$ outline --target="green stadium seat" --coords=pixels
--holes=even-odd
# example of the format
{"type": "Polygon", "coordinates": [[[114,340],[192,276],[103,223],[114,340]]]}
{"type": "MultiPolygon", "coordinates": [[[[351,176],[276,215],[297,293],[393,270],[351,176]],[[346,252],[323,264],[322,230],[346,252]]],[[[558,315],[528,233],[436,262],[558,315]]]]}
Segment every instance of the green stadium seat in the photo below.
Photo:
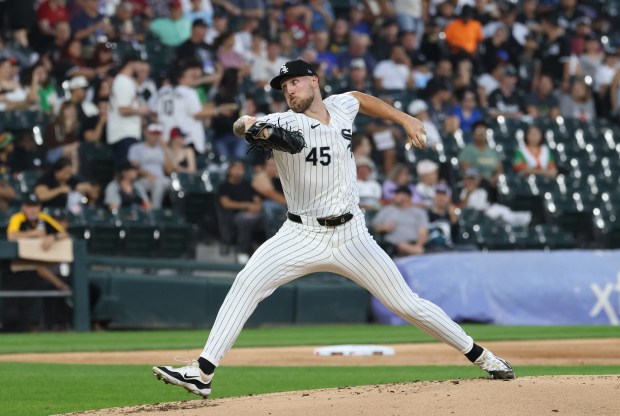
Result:
{"type": "Polygon", "coordinates": [[[157,239],[156,252],[158,257],[175,258],[186,257],[193,243],[192,232],[192,228],[177,211],[169,209],[155,210],[151,212],[153,223],[156,227],[159,234],[157,239]]]}
{"type": "Polygon", "coordinates": [[[156,228],[151,222],[150,218],[146,212],[142,210],[133,208],[125,208],[118,210],[116,215],[117,219],[121,221],[122,227],[121,235],[123,242],[122,254],[131,257],[150,257],[154,251],[155,233],[156,228]]]}

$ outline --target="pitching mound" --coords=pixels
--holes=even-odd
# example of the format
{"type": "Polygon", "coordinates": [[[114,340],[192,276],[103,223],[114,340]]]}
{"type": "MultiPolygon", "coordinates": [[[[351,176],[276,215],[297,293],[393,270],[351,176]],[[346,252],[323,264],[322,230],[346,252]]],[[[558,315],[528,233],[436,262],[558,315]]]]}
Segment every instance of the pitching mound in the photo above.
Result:
{"type": "Polygon", "coordinates": [[[483,379],[407,383],[279,393],[233,398],[209,400],[195,400],[172,403],[100,410],[76,413],[76,415],[111,416],[115,415],[150,416],[208,416],[213,415],[222,416],[259,415],[286,416],[359,416],[366,415],[397,416],[417,414],[434,415],[490,415],[495,416],[499,414],[524,415],[558,414],[563,415],[620,415],[620,376],[563,376],[559,377],[525,377],[510,381],[499,381],[483,379]]]}

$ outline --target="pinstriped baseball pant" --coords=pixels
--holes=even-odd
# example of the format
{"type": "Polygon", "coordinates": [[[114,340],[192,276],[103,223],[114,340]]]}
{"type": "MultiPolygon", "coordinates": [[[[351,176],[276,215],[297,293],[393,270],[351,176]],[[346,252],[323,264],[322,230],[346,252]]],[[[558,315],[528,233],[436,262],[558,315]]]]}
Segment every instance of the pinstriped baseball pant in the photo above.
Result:
{"type": "Polygon", "coordinates": [[[233,345],[242,328],[259,303],[270,295],[280,286],[310,273],[319,272],[333,272],[344,276],[365,288],[393,312],[430,335],[465,353],[473,347],[473,340],[435,304],[421,298],[410,289],[391,258],[379,247],[367,230],[363,214],[358,211],[350,222],[337,227],[325,227],[304,225],[287,220],[278,232],[258,249],[236,278],[219,311],[201,356],[217,366],[221,360],[233,345]]]}

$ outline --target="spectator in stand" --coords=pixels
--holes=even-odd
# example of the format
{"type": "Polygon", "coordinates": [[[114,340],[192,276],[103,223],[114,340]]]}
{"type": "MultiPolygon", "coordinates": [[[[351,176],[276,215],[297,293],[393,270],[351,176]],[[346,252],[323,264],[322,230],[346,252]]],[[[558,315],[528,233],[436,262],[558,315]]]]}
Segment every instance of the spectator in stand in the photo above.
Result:
{"type": "Polygon", "coordinates": [[[332,25],[334,21],[335,16],[333,8],[329,0],[308,0],[308,7],[312,13],[312,19],[311,28],[312,32],[321,31],[327,31],[332,25]]]}
{"type": "MultiPolygon", "coordinates": [[[[371,29],[369,24],[365,19],[364,13],[365,5],[359,3],[352,6],[348,15],[351,31],[352,32],[362,33],[371,36],[371,29]]],[[[333,24],[329,26],[333,28],[333,24]]]]}
{"type": "Polygon", "coordinates": [[[342,93],[353,90],[368,93],[372,92],[372,83],[368,75],[365,62],[362,58],[357,58],[351,61],[349,75],[345,79],[345,83],[341,86],[340,90],[342,93]]]}
{"type": "Polygon", "coordinates": [[[425,3],[423,0],[394,0],[394,9],[400,30],[403,32],[415,33],[418,44],[421,40],[424,33],[425,3]]]}
{"type": "Polygon", "coordinates": [[[71,28],[74,38],[82,42],[83,45],[94,45],[100,39],[112,33],[112,28],[110,24],[109,19],[99,12],[99,0],[85,0],[79,4],[80,10],[70,19],[71,28]]]}
{"type": "Polygon", "coordinates": [[[265,3],[263,0],[212,0],[213,5],[221,8],[226,11],[227,14],[236,18],[252,18],[261,19],[264,17],[265,3]]]}
{"type": "MultiPolygon", "coordinates": [[[[201,19],[197,19],[192,22],[191,36],[176,49],[176,54],[177,60],[196,60],[201,62],[203,71],[206,74],[213,75],[216,71],[216,61],[213,48],[204,41],[207,31],[207,23],[201,19]]],[[[208,80],[209,84],[215,80],[208,80]]]]}
{"type": "Polygon", "coordinates": [[[375,59],[368,51],[368,47],[371,39],[366,35],[357,33],[352,33],[350,37],[349,48],[343,52],[340,53],[338,57],[338,67],[346,74],[348,73],[348,69],[353,59],[360,58],[364,60],[368,72],[372,73],[375,65],[375,59]]]}
{"type": "Polygon", "coordinates": [[[464,171],[463,178],[463,186],[460,193],[459,204],[460,208],[483,210],[489,206],[488,195],[487,191],[481,186],[481,181],[480,172],[475,168],[469,168],[464,171]]]}
{"type": "Polygon", "coordinates": [[[553,119],[557,118],[560,114],[560,109],[558,100],[553,93],[553,80],[547,75],[542,75],[539,80],[536,90],[528,94],[525,101],[527,114],[535,118],[542,117],[549,117],[553,119]]]}
{"type": "Polygon", "coordinates": [[[536,33],[540,32],[540,27],[539,20],[537,14],[539,13],[538,6],[538,0],[524,0],[521,5],[521,12],[517,16],[516,21],[527,27],[530,33],[536,33]]]}
{"type": "Polygon", "coordinates": [[[520,144],[515,153],[513,164],[513,169],[517,172],[527,175],[531,174],[545,176],[554,179],[558,174],[553,155],[548,147],[543,143],[543,133],[539,126],[531,125],[526,129],[524,143],[520,144]]]}
{"type": "MultiPolygon", "coordinates": [[[[65,21],[60,21],[54,26],[53,31],[53,39],[50,45],[46,49],[49,55],[55,63],[60,62],[62,53],[63,53],[65,46],[71,38],[71,28],[69,22],[65,21]]],[[[64,73],[62,78],[65,78],[64,73]]],[[[58,73],[55,70],[54,73],[58,73]]]]}
{"type": "Polygon", "coordinates": [[[556,84],[555,86],[560,88],[563,92],[568,92],[570,88],[570,44],[563,28],[558,25],[557,20],[553,15],[548,14],[541,17],[541,27],[544,37],[540,47],[541,55],[541,73],[548,75],[553,79],[556,84]]]}
{"type": "Polygon", "coordinates": [[[420,201],[420,197],[416,194],[415,188],[415,184],[413,184],[411,174],[408,167],[404,164],[398,163],[388,172],[382,186],[383,203],[387,204],[392,203],[395,195],[395,190],[401,186],[405,186],[409,187],[412,196],[411,198],[414,205],[420,201]]]}
{"type": "Polygon", "coordinates": [[[381,208],[372,221],[372,226],[376,232],[385,234],[384,238],[391,246],[385,248],[386,252],[394,256],[422,255],[425,251],[424,247],[428,238],[428,215],[426,211],[413,205],[412,200],[412,194],[409,186],[400,186],[395,191],[395,195],[392,204],[381,208]]]}
{"type": "Polygon", "coordinates": [[[466,90],[463,95],[461,101],[452,110],[451,115],[456,118],[458,128],[462,131],[464,138],[467,143],[471,142],[472,128],[475,123],[484,119],[484,115],[481,109],[478,105],[476,93],[470,90],[466,90]]]}
{"type": "Polygon", "coordinates": [[[559,3],[558,12],[556,17],[558,22],[558,25],[563,28],[567,32],[575,30],[579,20],[584,17],[586,17],[583,11],[578,8],[578,4],[577,0],[561,0],[559,3]]]}
{"type": "Polygon", "coordinates": [[[112,28],[112,32],[109,39],[118,42],[136,43],[136,42],[140,43],[144,41],[146,36],[140,29],[140,23],[138,18],[134,17],[132,3],[128,2],[122,2],[117,5],[115,14],[110,20],[112,28]]]}
{"type": "Polygon", "coordinates": [[[439,87],[444,87],[452,91],[453,89],[453,84],[454,72],[452,63],[448,58],[443,58],[436,61],[433,73],[432,79],[430,79],[424,92],[424,97],[427,98],[431,96],[439,87]]]}
{"type": "Polygon", "coordinates": [[[453,98],[452,91],[448,83],[438,82],[430,89],[430,93],[428,103],[428,114],[431,120],[440,131],[446,131],[446,122],[451,112],[453,104],[452,102],[453,98]]]}
{"type": "Polygon", "coordinates": [[[142,118],[149,114],[150,110],[147,106],[139,104],[139,100],[135,75],[137,68],[141,63],[140,57],[136,54],[130,53],[119,67],[119,71],[113,82],[110,100],[110,107],[108,116],[107,131],[107,136],[108,142],[112,147],[115,162],[119,163],[127,159],[127,153],[130,147],[137,142],[141,136],[142,124],[142,118]]]}
{"type": "Polygon", "coordinates": [[[453,21],[457,18],[456,13],[456,8],[454,2],[448,0],[438,3],[436,9],[436,13],[430,13],[434,16],[434,20],[443,33],[447,26],[453,21]]]}
{"type": "Polygon", "coordinates": [[[13,144],[13,135],[7,131],[0,134],[0,212],[5,213],[8,211],[10,202],[16,198],[16,191],[4,178],[11,174],[11,160],[14,147],[13,144]]]}
{"type": "Polygon", "coordinates": [[[165,17],[158,17],[151,22],[151,32],[157,36],[164,45],[172,47],[177,47],[190,37],[191,29],[191,22],[184,17],[180,0],[169,0],[169,16],[165,17]]]}
{"type": "Polygon", "coordinates": [[[610,87],[616,72],[620,67],[619,51],[617,48],[609,47],[605,51],[605,57],[602,64],[597,68],[594,79],[594,89],[596,102],[598,103],[597,107],[599,110],[600,115],[607,116],[608,112],[609,94],[610,87]]]}
{"type": "Polygon", "coordinates": [[[605,54],[598,39],[595,35],[592,34],[586,38],[584,48],[581,55],[579,57],[579,66],[580,70],[579,73],[585,77],[589,76],[593,80],[595,80],[598,69],[600,68],[605,58],[605,54]]]}
{"type": "Polygon", "coordinates": [[[467,90],[475,90],[477,85],[474,78],[474,65],[471,59],[467,58],[463,58],[457,61],[455,74],[453,82],[453,92],[455,97],[462,97],[467,90]]]}
{"type": "MultiPolygon", "coordinates": [[[[198,19],[202,19],[208,25],[213,25],[213,19],[214,11],[210,0],[190,0],[189,2],[190,4],[186,7],[182,7],[185,13],[185,17],[188,21],[193,22],[198,19]]],[[[187,0],[186,0],[184,5],[187,5],[187,0]]]]}
{"type": "Polygon", "coordinates": [[[369,39],[370,33],[364,33],[354,32],[350,31],[349,24],[345,19],[339,18],[334,23],[331,29],[330,36],[330,44],[329,49],[334,53],[338,55],[342,53],[347,50],[350,40],[350,36],[356,33],[366,36],[366,39],[369,39]]]}
{"type": "Polygon", "coordinates": [[[137,168],[140,175],[138,182],[150,195],[151,205],[153,209],[161,209],[166,195],[170,186],[169,174],[173,171],[173,164],[166,150],[166,145],[162,136],[163,130],[162,126],[155,124],[149,124],[144,131],[144,141],[135,144],[130,147],[128,155],[128,160],[137,168]]]}
{"type": "Polygon", "coordinates": [[[426,147],[433,149],[438,145],[442,143],[441,135],[437,127],[430,118],[428,114],[428,105],[423,100],[417,99],[410,103],[407,109],[408,113],[422,121],[427,138],[426,147]]]}
{"type": "Polygon", "coordinates": [[[376,89],[381,90],[404,90],[413,88],[413,80],[411,68],[411,63],[402,46],[398,45],[394,45],[391,50],[389,59],[380,61],[374,69],[373,74],[376,89]]]}
{"type": "Polygon", "coordinates": [[[293,34],[293,37],[296,47],[301,48],[305,48],[309,40],[313,15],[311,10],[298,0],[286,0],[282,5],[284,19],[283,19],[282,24],[283,28],[293,34]]]}
{"type": "Polygon", "coordinates": [[[214,47],[217,39],[221,36],[220,35],[229,31],[229,26],[228,15],[222,12],[216,12],[213,18],[213,22],[212,26],[208,27],[207,32],[205,37],[205,41],[209,46],[214,47]]]}
{"type": "Polygon", "coordinates": [[[136,207],[147,211],[151,209],[151,205],[146,191],[138,181],[138,169],[128,161],[126,161],[117,166],[115,179],[107,185],[105,191],[104,203],[112,213],[121,208],[131,208],[136,207]]]}
{"type": "Polygon", "coordinates": [[[26,109],[30,104],[28,101],[28,96],[26,91],[18,80],[17,74],[19,70],[19,66],[17,60],[11,57],[11,58],[2,57],[0,60],[0,111],[12,111],[26,109]]]}
{"type": "Polygon", "coordinates": [[[370,51],[374,59],[378,61],[382,61],[390,59],[392,54],[392,48],[398,44],[399,44],[399,27],[396,19],[390,18],[385,18],[378,35],[373,38],[370,51]]]}
{"type": "Polygon", "coordinates": [[[583,122],[592,122],[596,117],[595,105],[589,86],[582,80],[575,80],[572,86],[569,94],[562,94],[560,98],[560,113],[563,117],[576,119],[583,122]]]}
{"type": "Polygon", "coordinates": [[[59,99],[57,95],[55,86],[53,80],[50,79],[49,72],[45,65],[41,62],[38,62],[27,71],[24,78],[24,83],[28,84],[26,101],[30,104],[30,109],[40,111],[47,113],[51,113],[54,105],[58,103],[59,99]]]}
{"type": "Polygon", "coordinates": [[[155,82],[151,77],[151,67],[148,61],[141,61],[136,66],[134,75],[137,87],[137,91],[138,103],[140,107],[147,106],[151,109],[151,98],[157,94],[157,86],[155,82]]]}
{"type": "Polygon", "coordinates": [[[517,62],[517,58],[522,50],[522,46],[525,42],[525,37],[528,32],[528,28],[524,25],[517,21],[517,4],[509,1],[498,2],[499,15],[497,20],[488,23],[483,29],[483,33],[485,37],[495,32],[496,27],[502,25],[507,29],[507,41],[503,49],[508,53],[511,64],[516,66],[517,62]]]}
{"type": "Polygon", "coordinates": [[[277,167],[274,158],[267,158],[264,162],[260,169],[253,177],[251,183],[252,187],[262,199],[263,208],[268,217],[273,217],[272,213],[276,210],[281,209],[285,209],[287,205],[281,181],[278,175],[277,167]]]}
{"type": "Polygon", "coordinates": [[[94,77],[95,73],[93,69],[89,67],[87,62],[83,57],[84,52],[83,49],[82,44],[77,38],[72,38],[64,45],[59,56],[59,60],[55,62],[54,71],[55,77],[60,80],[73,77],[82,76],[89,79],[94,77]]]}
{"type": "Polygon", "coordinates": [[[479,21],[473,19],[473,8],[468,5],[463,5],[460,16],[448,24],[445,28],[445,39],[450,48],[452,56],[474,56],[477,52],[479,43],[483,40],[482,26],[479,21]]]}
{"type": "Polygon", "coordinates": [[[235,69],[239,70],[242,76],[249,75],[251,72],[251,67],[243,55],[234,50],[235,42],[234,32],[225,32],[217,39],[217,60],[224,70],[227,69],[235,69]]]}
{"type": "Polygon", "coordinates": [[[487,141],[487,135],[488,125],[483,121],[473,124],[472,137],[472,143],[467,144],[458,157],[462,171],[464,172],[469,168],[475,168],[479,173],[482,179],[483,186],[488,190],[493,200],[495,201],[498,177],[503,173],[503,169],[501,161],[495,150],[490,148],[487,141]]]}
{"type": "Polygon", "coordinates": [[[87,182],[79,180],[73,173],[73,168],[69,159],[61,158],[54,163],[49,171],[37,180],[34,190],[34,193],[41,202],[44,207],[68,209],[72,209],[74,202],[83,203],[83,199],[86,198],[89,204],[94,204],[98,200],[99,194],[99,188],[87,182]]]}
{"type": "Polygon", "coordinates": [[[40,171],[46,160],[46,154],[44,148],[36,143],[32,134],[22,132],[14,134],[14,150],[11,156],[10,161],[11,173],[16,174],[25,171],[40,171]]]}
{"type": "Polygon", "coordinates": [[[170,137],[167,150],[174,172],[178,172],[192,174],[196,173],[196,167],[195,152],[186,142],[187,135],[180,127],[174,127],[170,132],[170,137]]]}
{"type": "Polygon", "coordinates": [[[367,211],[375,211],[379,209],[381,205],[382,189],[378,181],[372,178],[373,174],[374,163],[367,157],[362,156],[356,159],[357,177],[357,185],[359,196],[359,207],[367,211]]]}
{"type": "Polygon", "coordinates": [[[244,179],[245,175],[245,164],[241,161],[234,161],[228,166],[226,181],[221,184],[218,193],[218,209],[220,233],[222,242],[229,246],[234,244],[236,247],[237,261],[244,265],[249,259],[252,249],[253,236],[261,224],[262,201],[260,197],[248,181],[244,179]]]}
{"type": "Polygon", "coordinates": [[[528,92],[535,88],[536,84],[540,77],[541,69],[541,63],[539,47],[540,44],[538,35],[532,32],[525,36],[525,43],[522,51],[518,57],[517,69],[519,76],[518,87],[525,92],[528,92]]]}
{"type": "Polygon", "coordinates": [[[438,183],[435,189],[435,194],[432,205],[428,209],[429,224],[428,229],[428,239],[425,248],[430,251],[442,251],[454,249],[454,239],[458,234],[458,222],[459,216],[455,206],[452,201],[452,190],[446,183],[438,183]]]}
{"type": "Polygon", "coordinates": [[[206,145],[204,121],[217,114],[218,110],[212,103],[202,104],[198,93],[194,88],[202,74],[201,63],[196,61],[191,61],[186,63],[173,75],[174,89],[169,89],[158,97],[157,105],[158,121],[164,126],[164,138],[169,139],[171,128],[181,126],[187,135],[187,141],[197,153],[204,153],[206,145]]]}
{"type": "Polygon", "coordinates": [[[32,46],[39,52],[43,52],[47,50],[49,46],[53,43],[55,27],[60,22],[67,22],[69,18],[65,4],[65,0],[45,0],[39,4],[36,13],[36,19],[37,21],[36,30],[31,33],[32,46]]]}
{"type": "Polygon", "coordinates": [[[214,99],[215,104],[219,109],[218,114],[213,116],[212,121],[212,126],[215,138],[215,146],[217,153],[220,157],[243,159],[247,152],[247,143],[243,140],[239,140],[233,133],[232,127],[238,116],[240,106],[239,87],[239,74],[237,70],[233,69],[229,69],[224,72],[214,99]]]}
{"type": "Polygon", "coordinates": [[[444,36],[438,23],[435,19],[431,19],[426,24],[425,29],[420,46],[420,53],[424,55],[430,62],[438,62],[444,54],[444,36]]]}
{"type": "Polygon", "coordinates": [[[60,110],[54,121],[47,126],[44,137],[44,143],[47,149],[47,163],[54,164],[61,158],[68,158],[71,162],[73,169],[73,175],[79,171],[78,153],[81,139],[80,134],[80,128],[77,109],[75,104],[70,101],[65,101],[61,106],[60,110]]]}
{"type": "Polygon", "coordinates": [[[415,186],[415,194],[417,199],[414,205],[427,209],[432,205],[433,199],[435,196],[435,188],[439,180],[439,166],[431,160],[424,159],[417,162],[416,167],[418,182],[415,186]]]}
{"type": "Polygon", "coordinates": [[[503,61],[498,61],[490,73],[484,73],[478,77],[477,82],[478,89],[477,89],[481,107],[488,107],[488,98],[490,94],[494,91],[499,88],[503,70],[506,64],[507,63],[503,61]]]}
{"type": "Polygon", "coordinates": [[[99,79],[103,79],[109,74],[116,64],[113,52],[115,45],[109,42],[99,42],[96,46],[91,59],[88,65],[90,68],[94,69],[95,76],[99,79]]]}
{"type": "Polygon", "coordinates": [[[98,116],[98,107],[87,99],[89,83],[85,77],[81,76],[76,76],[78,77],[71,78],[68,83],[69,84],[70,96],[68,102],[74,104],[77,110],[78,138],[82,141],[84,126],[92,119],[98,116]]]}
{"type": "MultiPolygon", "coordinates": [[[[55,220],[51,216],[41,211],[41,202],[35,195],[31,194],[23,202],[20,211],[11,216],[7,229],[7,239],[10,241],[17,241],[21,239],[37,238],[41,238],[41,249],[45,251],[49,250],[56,241],[69,238],[63,227],[55,220]]],[[[60,291],[67,292],[71,292],[71,287],[56,275],[48,266],[44,266],[40,264],[35,268],[38,277],[48,282],[60,291]]]]}
{"type": "Polygon", "coordinates": [[[497,25],[493,34],[482,42],[481,49],[480,59],[482,66],[482,70],[485,72],[491,72],[493,68],[497,63],[498,59],[507,60],[511,58],[508,53],[507,48],[508,40],[509,40],[507,28],[503,25],[497,25]]]}
{"type": "MultiPolygon", "coordinates": [[[[358,132],[358,133],[353,134],[351,141],[351,151],[355,160],[362,157],[368,159],[372,164],[372,171],[376,173],[376,166],[372,159],[372,146],[370,138],[366,134],[362,134],[358,132]]],[[[375,179],[375,176],[370,176],[374,179],[375,179]]]]}
{"type": "Polygon", "coordinates": [[[317,59],[326,76],[330,76],[338,74],[340,71],[338,67],[338,59],[336,54],[329,50],[329,32],[325,30],[325,31],[313,32],[311,39],[312,46],[317,54],[317,59]]]}
{"type": "Polygon", "coordinates": [[[620,68],[616,73],[612,81],[612,85],[610,89],[610,119],[619,122],[620,120],[620,68]]]}
{"type": "Polygon", "coordinates": [[[235,31],[234,35],[235,41],[233,49],[244,57],[249,62],[251,62],[251,54],[254,40],[258,38],[260,43],[262,40],[262,36],[259,31],[259,23],[258,19],[252,18],[246,18],[241,21],[240,27],[235,31]]]}
{"type": "Polygon", "coordinates": [[[266,56],[258,58],[258,60],[254,63],[251,74],[251,78],[257,88],[262,89],[272,79],[279,74],[280,67],[286,63],[287,59],[281,55],[281,48],[279,42],[275,40],[269,40],[267,44],[267,52],[266,56]]]}
{"type": "Polygon", "coordinates": [[[525,103],[522,90],[517,89],[517,83],[518,79],[516,69],[511,66],[505,66],[502,71],[502,76],[500,79],[500,87],[490,94],[488,100],[489,108],[488,112],[491,117],[503,116],[507,118],[521,118],[525,111],[525,103]]]}

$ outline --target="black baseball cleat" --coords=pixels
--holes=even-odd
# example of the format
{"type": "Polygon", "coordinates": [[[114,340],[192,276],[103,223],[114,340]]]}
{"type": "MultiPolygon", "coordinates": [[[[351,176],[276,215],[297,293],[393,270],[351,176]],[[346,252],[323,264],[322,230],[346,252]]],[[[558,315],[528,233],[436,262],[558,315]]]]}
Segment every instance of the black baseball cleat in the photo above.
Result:
{"type": "Polygon", "coordinates": [[[211,392],[211,382],[213,374],[207,375],[200,370],[198,362],[194,360],[187,366],[176,368],[169,366],[155,366],[152,368],[154,376],[158,379],[168,383],[180,386],[186,389],[189,392],[207,398],[211,392]]]}
{"type": "Polygon", "coordinates": [[[487,372],[488,372],[491,378],[504,380],[515,379],[515,375],[514,370],[508,362],[493,354],[490,350],[485,349],[481,355],[474,363],[487,372]]]}

